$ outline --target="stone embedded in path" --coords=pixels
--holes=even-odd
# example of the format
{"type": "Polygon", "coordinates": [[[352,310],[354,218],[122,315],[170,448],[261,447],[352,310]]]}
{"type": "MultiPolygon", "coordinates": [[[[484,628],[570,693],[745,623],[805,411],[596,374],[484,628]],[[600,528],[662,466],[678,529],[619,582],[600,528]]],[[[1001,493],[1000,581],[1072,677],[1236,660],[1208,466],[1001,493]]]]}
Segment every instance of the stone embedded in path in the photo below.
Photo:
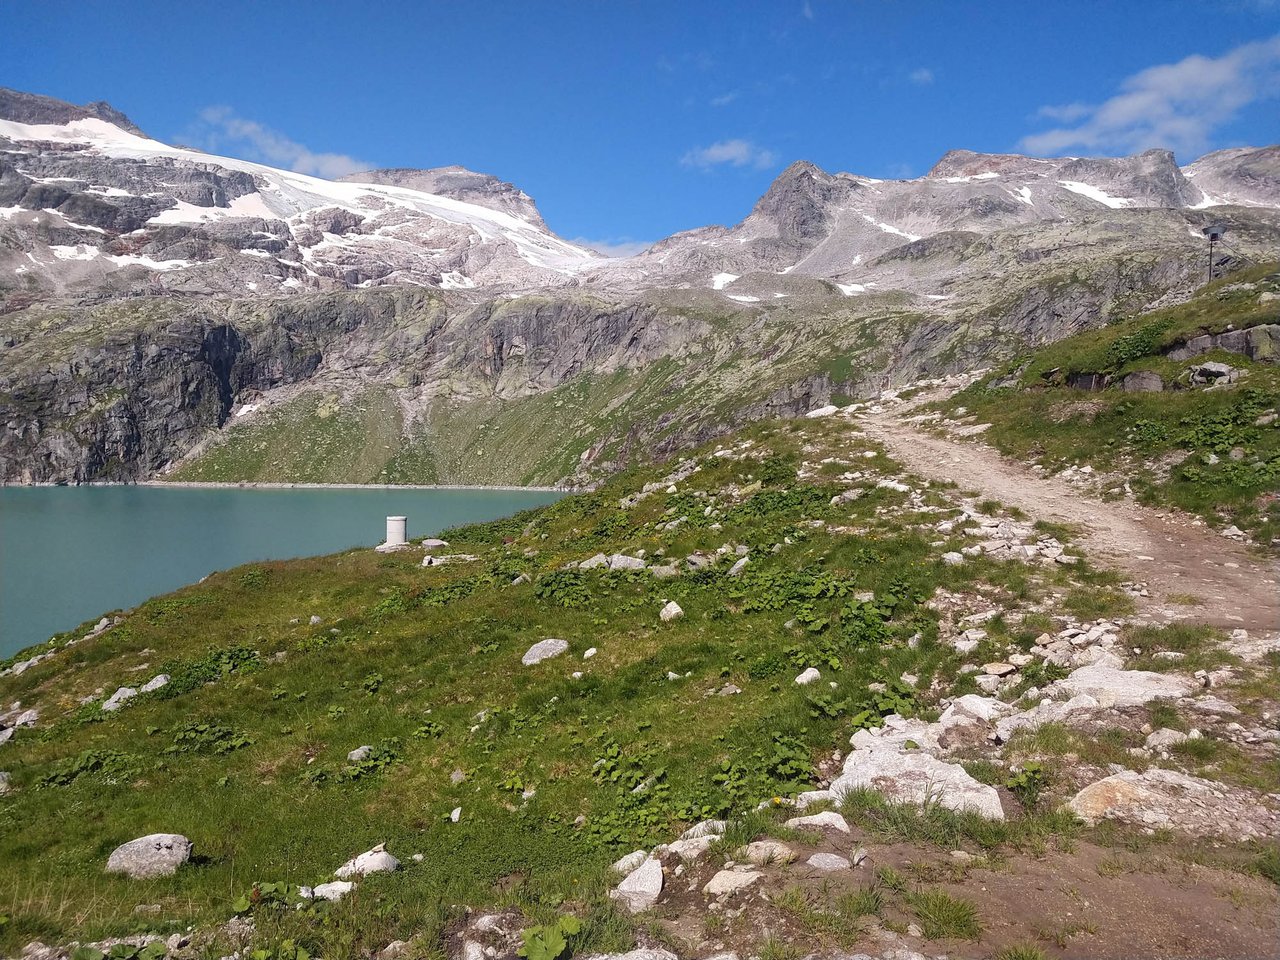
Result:
{"type": "Polygon", "coordinates": [[[618,887],[610,892],[611,897],[620,901],[623,907],[630,913],[635,914],[650,909],[657,901],[662,891],[664,879],[661,864],[658,860],[650,857],[625,877],[618,887]]]}
{"type": "Polygon", "coordinates": [[[660,612],[660,619],[664,622],[669,622],[684,616],[684,612],[680,606],[674,601],[668,601],[660,612]]]}
{"type": "Polygon", "coordinates": [[[1037,706],[1025,711],[996,720],[996,738],[1002,742],[1008,741],[1014,732],[1021,729],[1034,729],[1046,723],[1061,723],[1081,715],[1090,714],[1101,708],[1099,702],[1091,696],[1081,694],[1066,701],[1042,700],[1037,706]]]}
{"type": "Polygon", "coordinates": [[[761,878],[762,874],[756,871],[727,869],[717,872],[703,888],[704,895],[712,896],[729,896],[751,886],[761,878]]]}
{"type": "Polygon", "coordinates": [[[715,835],[709,835],[698,837],[678,840],[668,845],[667,851],[686,861],[696,861],[719,837],[715,835]]]}
{"type": "Polygon", "coordinates": [[[175,874],[179,866],[189,861],[192,849],[192,842],[184,836],[176,834],[152,834],[133,840],[118,847],[111,853],[106,866],[107,872],[125,874],[134,879],[147,879],[175,874]]]}
{"type": "Polygon", "coordinates": [[[385,844],[380,844],[370,850],[358,855],[345,863],[335,871],[335,876],[343,880],[353,877],[382,872],[393,872],[399,868],[399,861],[393,856],[385,851],[385,844]]]}
{"type": "Polygon", "coordinates": [[[920,805],[936,803],[945,808],[960,811],[972,811],[990,819],[1003,820],[1004,814],[996,788],[977,782],[958,764],[950,764],[922,752],[894,753],[882,750],[856,749],[846,759],[842,775],[832,782],[830,789],[833,796],[839,799],[849,792],[862,788],[874,789],[891,801],[920,805]]]}
{"type": "Polygon", "coordinates": [[[522,664],[526,666],[534,665],[546,660],[560,655],[567,651],[569,646],[568,642],[561,639],[550,638],[538,642],[531,646],[522,657],[522,664]]]}
{"type": "Polygon", "coordinates": [[[1065,806],[1092,826],[1105,818],[1151,829],[1169,829],[1188,834],[1236,839],[1262,838],[1280,835],[1280,815],[1264,807],[1248,792],[1170,770],[1152,768],[1142,773],[1126,770],[1086,786],[1065,806]]]}
{"type": "Polygon", "coordinates": [[[938,723],[945,730],[974,725],[985,725],[995,721],[1010,711],[1010,707],[1001,701],[973,694],[967,694],[956,699],[940,716],[938,723]]]}
{"type": "Polygon", "coordinates": [[[826,811],[821,813],[788,819],[785,824],[788,828],[797,829],[831,829],[848,834],[850,830],[848,823],[842,815],[833,811],[826,811]]]}
{"type": "Polygon", "coordinates": [[[844,857],[836,854],[820,852],[812,855],[806,862],[809,866],[822,871],[827,872],[849,869],[853,866],[850,861],[844,857]]]}
{"type": "Polygon", "coordinates": [[[1163,728],[1152,733],[1146,737],[1145,746],[1152,750],[1166,750],[1171,747],[1186,741],[1191,738],[1188,734],[1168,728],[1163,728]]]}
{"type": "Polygon", "coordinates": [[[792,862],[795,858],[795,853],[789,846],[778,841],[767,839],[750,843],[736,856],[758,866],[764,866],[772,864],[786,864],[792,862]]]}
{"type": "Polygon", "coordinates": [[[1195,688],[1191,682],[1172,675],[1143,671],[1128,671],[1101,664],[1080,667],[1064,679],[1057,681],[1053,686],[1068,693],[1072,697],[1083,695],[1092,696],[1103,708],[1121,708],[1139,706],[1157,699],[1174,699],[1190,695],[1195,688]]]}

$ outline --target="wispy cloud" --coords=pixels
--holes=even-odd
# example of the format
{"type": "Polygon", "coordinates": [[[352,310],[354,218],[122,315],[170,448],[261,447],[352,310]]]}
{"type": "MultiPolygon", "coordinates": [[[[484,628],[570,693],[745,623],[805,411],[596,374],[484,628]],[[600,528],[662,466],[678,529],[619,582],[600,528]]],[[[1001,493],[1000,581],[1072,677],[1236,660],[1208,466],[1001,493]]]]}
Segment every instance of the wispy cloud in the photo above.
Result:
{"type": "Polygon", "coordinates": [[[343,154],[316,152],[284,135],[257,122],[241,117],[229,106],[214,106],[201,111],[198,124],[190,136],[196,146],[209,150],[235,154],[244,158],[303,173],[330,179],[374,168],[375,164],[343,154]]]}
{"type": "Polygon", "coordinates": [[[760,147],[746,139],[731,139],[714,143],[708,146],[690,150],[681,159],[681,165],[707,170],[719,166],[727,165],[735,167],[753,167],[757,169],[766,169],[777,164],[777,156],[773,151],[760,147]]]}
{"type": "Polygon", "coordinates": [[[1177,62],[1150,67],[1122,81],[1118,94],[1097,105],[1075,103],[1040,108],[1039,115],[1065,125],[1028,136],[1021,141],[1022,148],[1034,154],[1050,155],[1076,148],[1100,152],[1132,152],[1159,146],[1193,154],[1208,148],[1214,131],[1233,120],[1240,110],[1251,103],[1280,96],[1280,35],[1266,40],[1243,44],[1216,58],[1195,54],[1177,62]]]}
{"type": "Polygon", "coordinates": [[[739,95],[739,91],[730,91],[730,92],[714,97],[709,101],[709,105],[713,107],[721,107],[726,106],[738,99],[739,95]]]}
{"type": "Polygon", "coordinates": [[[617,237],[605,239],[592,239],[581,237],[576,237],[569,242],[594,250],[608,257],[620,258],[633,256],[642,252],[652,246],[652,241],[635,240],[629,237],[617,237]]]}
{"type": "Polygon", "coordinates": [[[802,16],[806,19],[813,21],[815,18],[815,14],[812,6],[809,0],[804,0],[801,9],[802,16]]]}
{"type": "Polygon", "coordinates": [[[908,75],[908,79],[913,83],[917,85],[924,86],[932,84],[936,78],[933,71],[926,67],[921,67],[914,70],[908,75]]]}

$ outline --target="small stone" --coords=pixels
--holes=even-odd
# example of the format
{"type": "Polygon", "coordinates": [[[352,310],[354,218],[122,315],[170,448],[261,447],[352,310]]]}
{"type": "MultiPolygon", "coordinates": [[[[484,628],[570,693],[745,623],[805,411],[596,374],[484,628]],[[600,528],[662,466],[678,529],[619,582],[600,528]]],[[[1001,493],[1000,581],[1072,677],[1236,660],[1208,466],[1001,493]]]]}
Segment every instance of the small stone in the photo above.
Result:
{"type": "Polygon", "coordinates": [[[154,677],[140,688],[140,693],[148,693],[160,689],[168,684],[170,680],[169,675],[161,674],[154,677]]]}
{"type": "Polygon", "coordinates": [[[763,866],[774,864],[780,865],[792,862],[795,858],[795,852],[788,846],[778,841],[768,839],[750,843],[737,855],[742,859],[754,865],[763,866]]]}
{"type": "Polygon", "coordinates": [[[398,860],[393,856],[385,851],[385,844],[380,844],[375,847],[349,860],[335,871],[335,875],[340,879],[344,880],[350,877],[382,872],[392,872],[398,869],[400,865],[398,860]]]}
{"type": "Polygon", "coordinates": [[[115,692],[108,700],[103,703],[102,710],[108,712],[113,712],[117,711],[129,700],[136,696],[139,692],[137,689],[128,687],[120,687],[115,692]]]}
{"type": "Polygon", "coordinates": [[[1003,677],[1011,674],[1017,672],[1017,667],[1009,663],[1003,662],[992,662],[984,665],[983,668],[984,673],[990,676],[1003,677]]]}
{"type": "Polygon", "coordinates": [[[819,852],[814,854],[806,861],[808,865],[825,872],[850,869],[852,865],[850,860],[836,854],[819,852]]]}
{"type": "Polygon", "coordinates": [[[354,749],[347,754],[347,761],[355,763],[360,762],[368,758],[371,754],[373,749],[371,745],[363,745],[354,749]]]}
{"type": "Polygon", "coordinates": [[[522,664],[526,666],[535,665],[543,661],[560,655],[567,651],[569,647],[568,642],[562,639],[548,638],[532,645],[522,657],[522,664]]]}
{"type": "Polygon", "coordinates": [[[322,623],[322,618],[316,615],[312,615],[309,619],[309,623],[312,627],[318,625],[322,623]]]}
{"type": "Polygon", "coordinates": [[[462,813],[462,807],[455,807],[451,812],[449,818],[452,823],[459,823],[462,813]]]}
{"type": "Polygon", "coordinates": [[[849,825],[843,816],[833,811],[826,811],[821,813],[789,819],[785,825],[793,829],[807,829],[811,828],[824,829],[830,829],[847,834],[851,831],[849,825]]]}
{"type": "Polygon", "coordinates": [[[810,667],[794,678],[795,685],[808,685],[820,679],[821,675],[817,668],[810,667]]]}
{"type": "Polygon", "coordinates": [[[589,659],[597,655],[597,648],[592,647],[584,652],[583,657],[584,660],[589,659]]]}
{"type": "Polygon", "coordinates": [[[704,894],[717,897],[728,896],[750,887],[760,879],[762,874],[755,871],[725,869],[717,872],[703,888],[704,894]]]}
{"type": "Polygon", "coordinates": [[[313,898],[333,902],[339,901],[355,887],[352,882],[339,880],[315,886],[312,891],[313,898]]]}
{"type": "Polygon", "coordinates": [[[647,852],[643,850],[637,850],[621,858],[612,864],[612,869],[617,872],[623,874],[629,874],[635,870],[644,863],[648,856],[647,852]]]}
{"type": "Polygon", "coordinates": [[[684,616],[684,610],[674,601],[668,601],[664,606],[660,612],[660,619],[664,622],[670,622],[684,616]]]}

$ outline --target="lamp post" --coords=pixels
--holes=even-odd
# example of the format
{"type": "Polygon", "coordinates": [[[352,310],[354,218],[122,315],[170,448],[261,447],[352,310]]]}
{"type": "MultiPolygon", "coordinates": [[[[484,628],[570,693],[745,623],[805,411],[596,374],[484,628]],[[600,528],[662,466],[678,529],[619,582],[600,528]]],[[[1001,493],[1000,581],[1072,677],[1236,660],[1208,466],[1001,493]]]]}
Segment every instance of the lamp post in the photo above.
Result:
{"type": "Polygon", "coordinates": [[[1214,253],[1216,243],[1220,241],[1225,231],[1225,227],[1220,225],[1215,224],[1206,227],[1202,229],[1202,233],[1209,241],[1208,267],[1207,274],[1207,283],[1212,281],[1213,277],[1214,253]]]}

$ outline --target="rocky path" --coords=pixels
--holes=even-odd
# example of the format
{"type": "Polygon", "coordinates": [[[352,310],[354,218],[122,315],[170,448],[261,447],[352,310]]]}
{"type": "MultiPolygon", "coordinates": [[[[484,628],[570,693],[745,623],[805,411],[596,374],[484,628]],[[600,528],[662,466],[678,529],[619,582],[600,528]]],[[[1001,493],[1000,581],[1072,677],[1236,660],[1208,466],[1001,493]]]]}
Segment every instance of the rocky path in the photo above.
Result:
{"type": "Polygon", "coordinates": [[[855,420],[867,435],[883,444],[891,455],[922,477],[956,482],[960,487],[1020,509],[1034,519],[1073,525],[1077,531],[1077,541],[1092,559],[1113,565],[1145,584],[1151,596],[1142,612],[1159,621],[1189,618],[1223,628],[1240,628],[1263,632],[1280,631],[1280,564],[1260,557],[1185,516],[1158,511],[1127,501],[1103,502],[1064,481],[1040,476],[977,440],[940,437],[907,420],[910,406],[861,413],[855,420]],[[1192,606],[1174,600],[1194,596],[1200,602],[1192,606]]]}

